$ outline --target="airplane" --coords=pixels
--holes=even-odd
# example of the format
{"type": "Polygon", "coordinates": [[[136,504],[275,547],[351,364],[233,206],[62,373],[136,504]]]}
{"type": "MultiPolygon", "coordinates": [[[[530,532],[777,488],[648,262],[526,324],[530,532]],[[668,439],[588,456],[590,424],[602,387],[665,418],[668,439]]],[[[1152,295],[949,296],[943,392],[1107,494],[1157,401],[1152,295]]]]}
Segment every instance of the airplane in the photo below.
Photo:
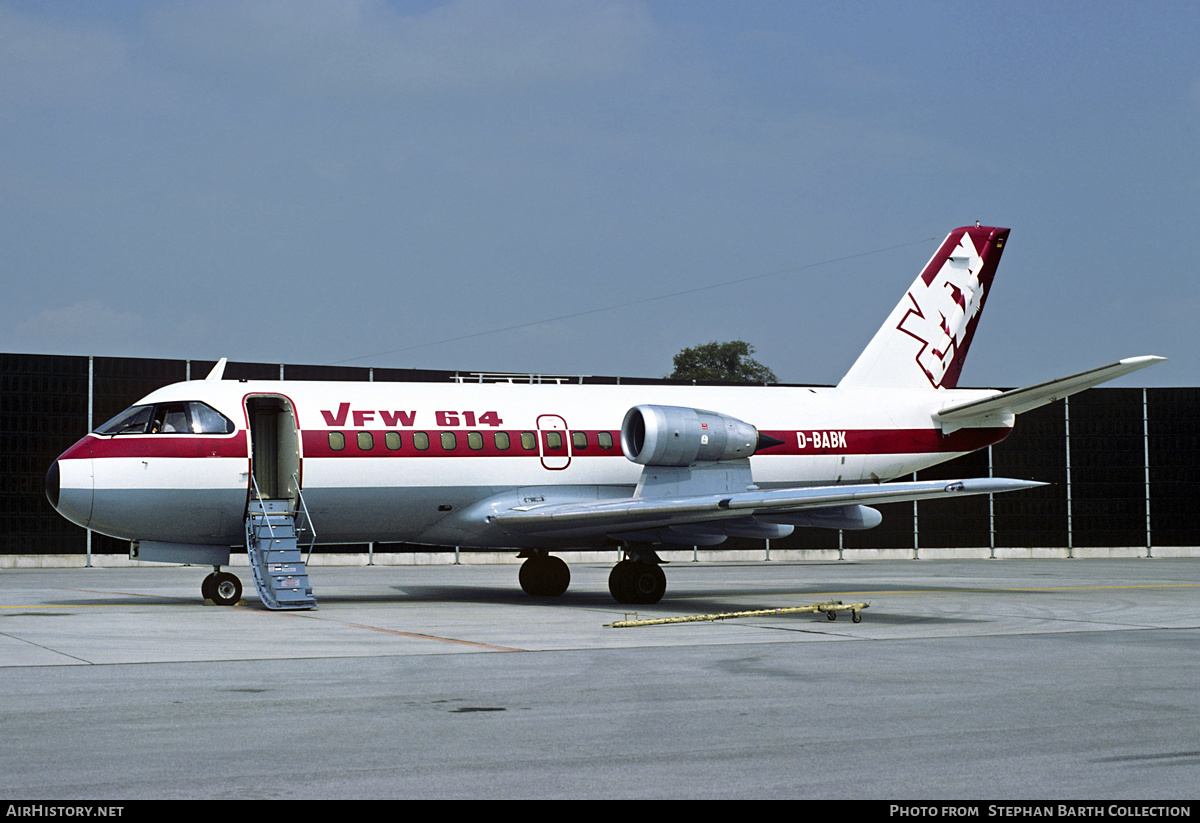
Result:
{"type": "Polygon", "coordinates": [[[1012,391],[956,387],[1010,230],[976,224],[951,231],[837,387],[571,385],[225,380],[223,358],[206,378],[161,387],[78,441],[53,462],[46,477],[46,495],[62,517],[96,532],[131,541],[132,558],[213,566],[200,591],[216,605],[235,605],[242,595],[241,581],[227,570],[232,548],[245,545],[260,597],[268,608],[314,608],[299,532],[315,544],[398,542],[520,552],[520,585],[530,595],[552,597],[567,591],[571,572],[553,550],[623,549],[609,577],[610,594],[620,603],[657,604],[667,589],[659,551],[668,546],[714,547],[731,536],[778,539],[801,527],[868,529],[882,521],[875,504],[1009,492],[1044,484],[1020,479],[895,480],[1005,439],[1019,414],[1166,359],[1154,356],[1137,357],[1012,391]]]}

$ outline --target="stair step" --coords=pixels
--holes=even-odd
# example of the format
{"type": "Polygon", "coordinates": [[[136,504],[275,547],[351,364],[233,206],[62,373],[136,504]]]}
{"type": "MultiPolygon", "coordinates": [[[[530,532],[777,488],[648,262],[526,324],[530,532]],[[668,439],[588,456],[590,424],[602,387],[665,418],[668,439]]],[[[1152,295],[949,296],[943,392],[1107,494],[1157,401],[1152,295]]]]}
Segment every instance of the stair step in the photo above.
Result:
{"type": "Polygon", "coordinates": [[[287,501],[263,501],[260,507],[256,501],[246,521],[247,549],[254,579],[261,601],[270,609],[308,609],[316,606],[302,552],[297,542],[294,517],[287,509],[287,501]],[[269,513],[263,514],[262,507],[267,507],[269,513]]]}

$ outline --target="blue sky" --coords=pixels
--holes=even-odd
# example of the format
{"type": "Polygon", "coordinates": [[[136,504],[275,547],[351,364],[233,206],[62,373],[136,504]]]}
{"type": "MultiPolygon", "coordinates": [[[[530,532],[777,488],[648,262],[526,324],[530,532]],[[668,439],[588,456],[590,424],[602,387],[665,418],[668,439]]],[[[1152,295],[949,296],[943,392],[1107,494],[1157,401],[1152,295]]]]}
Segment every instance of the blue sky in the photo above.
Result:
{"type": "Polygon", "coordinates": [[[1118,385],[1200,385],[1200,289],[1191,237],[1200,218],[1200,3],[752,3],[536,0],[532,2],[331,0],[141,2],[0,1],[0,350],[579,374],[665,375],[679,349],[713,340],[745,339],[784,382],[836,383],[949,229],[977,221],[1013,230],[963,375],[963,385],[1019,386],[1139,354],[1164,355],[1171,361],[1123,379],[1118,385]]]}

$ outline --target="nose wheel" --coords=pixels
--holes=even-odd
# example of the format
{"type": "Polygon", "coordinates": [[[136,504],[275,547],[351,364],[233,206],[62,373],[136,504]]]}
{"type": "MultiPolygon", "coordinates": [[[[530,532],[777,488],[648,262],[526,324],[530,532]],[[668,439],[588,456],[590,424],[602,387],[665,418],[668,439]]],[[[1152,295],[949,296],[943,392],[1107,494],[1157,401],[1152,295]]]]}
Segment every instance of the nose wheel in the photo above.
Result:
{"type": "Polygon", "coordinates": [[[242,585],[240,579],[234,574],[217,570],[207,576],[202,583],[201,589],[203,598],[212,601],[215,605],[226,606],[236,605],[241,599],[242,593],[242,585]]]}

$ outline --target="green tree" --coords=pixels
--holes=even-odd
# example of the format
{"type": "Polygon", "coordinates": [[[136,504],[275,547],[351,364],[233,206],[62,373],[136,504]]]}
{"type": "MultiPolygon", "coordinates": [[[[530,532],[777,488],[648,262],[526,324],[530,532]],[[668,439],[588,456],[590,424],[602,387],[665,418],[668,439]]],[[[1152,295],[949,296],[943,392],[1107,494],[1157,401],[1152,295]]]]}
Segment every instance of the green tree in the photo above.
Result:
{"type": "Polygon", "coordinates": [[[749,357],[755,351],[753,347],[740,339],[728,342],[713,342],[680,351],[674,358],[674,370],[668,377],[674,379],[717,382],[742,383],[769,383],[778,382],[776,375],[767,367],[749,357]]]}

